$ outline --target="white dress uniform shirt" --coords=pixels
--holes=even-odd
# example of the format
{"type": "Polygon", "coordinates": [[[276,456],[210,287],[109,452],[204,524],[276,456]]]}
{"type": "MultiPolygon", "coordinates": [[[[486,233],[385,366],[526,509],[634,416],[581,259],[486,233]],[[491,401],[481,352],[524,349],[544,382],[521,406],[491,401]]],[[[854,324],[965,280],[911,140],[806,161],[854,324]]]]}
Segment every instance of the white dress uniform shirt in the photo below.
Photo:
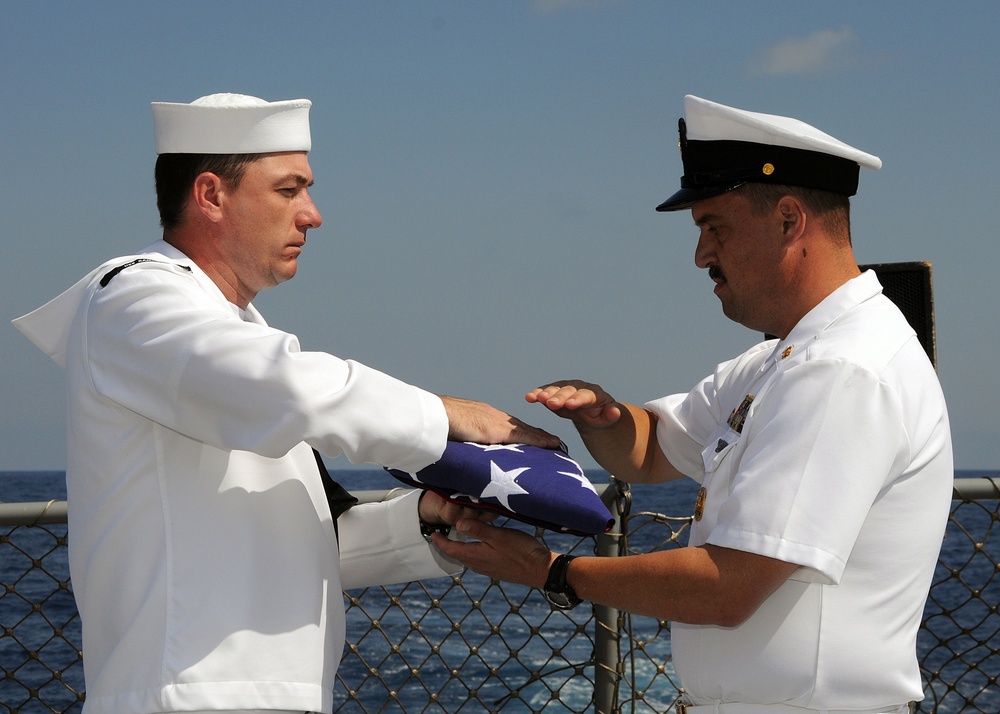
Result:
{"type": "Polygon", "coordinates": [[[414,472],[440,458],[449,426],[441,399],[370,368],[323,353],[302,351],[295,336],[268,327],[251,304],[243,316],[191,260],[162,241],[138,255],[108,261],[58,298],[14,323],[67,370],[68,392],[68,488],[70,568],[82,621],[87,714],[250,709],[331,711],[335,675],[345,643],[342,588],[406,581],[458,571],[419,535],[415,493],[392,502],[357,506],[339,519],[340,544],[311,448],[331,456],[345,453],[354,463],[371,462],[414,472]]]}
{"type": "Polygon", "coordinates": [[[909,325],[870,272],[848,282],[805,316],[784,341],[762,343],[720,367],[688,394],[665,397],[646,405],[659,416],[657,440],[672,465],[704,485],[701,518],[692,525],[690,545],[710,544],[760,554],[801,566],[744,624],[733,628],[673,623],[671,629],[674,662],[682,684],[694,704],[726,702],[793,705],[813,709],[872,709],[921,699],[922,689],[914,645],[950,508],[953,471],[951,440],[945,403],[934,369],[909,325]]]}

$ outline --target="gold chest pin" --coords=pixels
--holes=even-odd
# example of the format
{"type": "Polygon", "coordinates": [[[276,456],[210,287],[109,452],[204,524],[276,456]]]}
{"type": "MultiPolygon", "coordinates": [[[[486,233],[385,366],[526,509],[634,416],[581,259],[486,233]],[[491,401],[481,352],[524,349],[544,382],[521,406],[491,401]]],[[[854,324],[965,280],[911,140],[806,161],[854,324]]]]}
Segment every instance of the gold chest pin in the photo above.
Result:
{"type": "Polygon", "coordinates": [[[707,491],[705,487],[701,487],[697,495],[694,510],[694,517],[695,521],[700,521],[704,514],[704,508],[707,495],[707,491]]]}

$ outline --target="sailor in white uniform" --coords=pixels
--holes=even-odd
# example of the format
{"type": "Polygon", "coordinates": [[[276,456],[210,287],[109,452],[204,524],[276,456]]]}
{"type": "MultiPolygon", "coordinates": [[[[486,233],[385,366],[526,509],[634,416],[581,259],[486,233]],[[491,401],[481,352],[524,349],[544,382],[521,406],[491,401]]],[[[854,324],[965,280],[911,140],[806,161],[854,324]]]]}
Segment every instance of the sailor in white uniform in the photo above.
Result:
{"type": "Polygon", "coordinates": [[[566,608],[583,599],[671,621],[672,657],[686,697],[677,710],[691,714],[901,713],[923,694],[914,644],[950,509],[953,474],[952,446],[946,406],[934,368],[904,316],[882,292],[875,273],[859,271],[851,247],[848,197],[856,193],[860,167],[879,168],[881,161],[795,119],[745,111],[688,96],[679,132],[684,171],[680,190],[658,208],[663,211],[689,209],[700,233],[694,261],[711,277],[726,316],[758,332],[777,336],[722,364],[691,390],[636,406],[615,401],[601,386],[564,380],[530,392],[526,397],[573,421],[596,461],[621,480],[652,483],[688,476],[701,484],[688,547],[623,558],[558,556],[524,534],[463,520],[458,529],[482,543],[441,543],[443,550],[484,574],[544,588],[552,601],[566,608]]]}
{"type": "Polygon", "coordinates": [[[316,452],[415,472],[440,458],[448,438],[557,446],[559,440],[484,404],[430,394],[356,362],[301,349],[296,337],[268,326],[250,301],[261,290],[293,277],[308,231],[323,221],[310,196],[308,100],[269,102],[243,95],[219,94],[187,104],[156,103],[157,189],[165,238],[136,254],[106,261],[60,296],[14,324],[66,370],[68,395],[68,492],[70,568],[83,628],[86,714],[261,710],[329,712],[345,635],[342,589],[445,575],[461,569],[430,544],[420,530],[452,522],[464,511],[431,494],[351,507],[347,494],[324,482],[316,452]]]}

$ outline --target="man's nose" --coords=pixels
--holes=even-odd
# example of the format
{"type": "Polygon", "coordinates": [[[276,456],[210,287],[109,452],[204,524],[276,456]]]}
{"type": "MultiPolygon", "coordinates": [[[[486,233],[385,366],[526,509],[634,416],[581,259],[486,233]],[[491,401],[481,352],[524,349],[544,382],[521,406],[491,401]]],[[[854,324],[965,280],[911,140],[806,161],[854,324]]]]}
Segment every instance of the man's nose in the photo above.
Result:
{"type": "Polygon", "coordinates": [[[711,263],[710,257],[712,253],[709,245],[709,241],[706,240],[703,232],[699,237],[694,256],[694,261],[697,267],[703,269],[708,267],[711,263]]]}
{"type": "Polygon", "coordinates": [[[310,197],[308,200],[308,204],[305,208],[302,215],[302,225],[307,228],[317,228],[322,225],[323,219],[321,214],[315,204],[310,197]]]}

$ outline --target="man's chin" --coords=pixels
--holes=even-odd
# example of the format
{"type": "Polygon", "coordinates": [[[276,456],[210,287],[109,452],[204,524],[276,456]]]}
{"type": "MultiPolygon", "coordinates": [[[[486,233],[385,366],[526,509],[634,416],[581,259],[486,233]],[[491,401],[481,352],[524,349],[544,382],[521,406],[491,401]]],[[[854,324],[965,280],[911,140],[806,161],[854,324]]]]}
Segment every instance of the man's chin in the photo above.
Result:
{"type": "Polygon", "coordinates": [[[274,287],[293,278],[297,272],[297,264],[293,261],[290,263],[285,263],[280,266],[280,269],[273,270],[271,274],[272,284],[268,287],[274,287]]]}

